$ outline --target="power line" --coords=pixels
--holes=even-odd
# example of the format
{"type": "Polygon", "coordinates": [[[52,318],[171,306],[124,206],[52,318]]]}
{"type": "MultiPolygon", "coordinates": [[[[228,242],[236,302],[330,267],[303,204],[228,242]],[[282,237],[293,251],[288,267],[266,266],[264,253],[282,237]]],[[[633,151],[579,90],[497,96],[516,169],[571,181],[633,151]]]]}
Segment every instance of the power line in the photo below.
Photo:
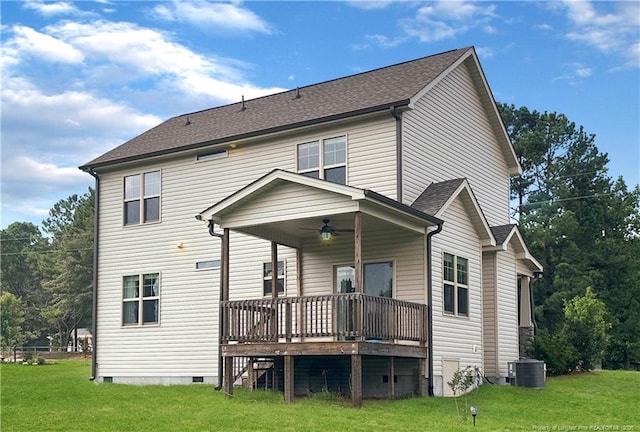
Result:
{"type": "Polygon", "coordinates": [[[544,203],[550,204],[581,199],[602,197],[607,196],[615,195],[617,192],[608,192],[608,193],[585,195],[581,196],[564,198],[556,199],[545,200],[536,202],[525,203],[519,206],[512,207],[513,210],[523,207],[532,206],[540,204],[546,204],[544,203]]]}
{"type": "Polygon", "coordinates": [[[59,249],[47,251],[30,251],[16,252],[0,253],[0,256],[6,256],[25,255],[42,254],[46,254],[58,252],[63,252],[84,251],[93,250],[93,248],[80,248],[76,249],[59,249]]]}

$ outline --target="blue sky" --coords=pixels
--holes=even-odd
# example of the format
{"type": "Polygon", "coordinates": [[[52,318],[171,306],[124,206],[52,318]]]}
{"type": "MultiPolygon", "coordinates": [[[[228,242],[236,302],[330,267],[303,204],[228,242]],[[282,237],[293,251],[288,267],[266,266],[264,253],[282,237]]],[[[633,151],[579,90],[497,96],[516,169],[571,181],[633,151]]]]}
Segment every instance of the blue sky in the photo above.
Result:
{"type": "Polygon", "coordinates": [[[611,177],[622,176],[631,188],[640,182],[640,2],[490,2],[378,1],[342,2],[239,2],[214,3],[185,1],[1,2],[2,133],[2,229],[16,221],[40,223],[54,203],[72,194],[85,192],[94,179],[76,168],[172,116],[284,90],[320,82],[456,48],[474,45],[496,100],[541,111],[559,111],[595,135],[598,149],[609,154],[611,177]]]}

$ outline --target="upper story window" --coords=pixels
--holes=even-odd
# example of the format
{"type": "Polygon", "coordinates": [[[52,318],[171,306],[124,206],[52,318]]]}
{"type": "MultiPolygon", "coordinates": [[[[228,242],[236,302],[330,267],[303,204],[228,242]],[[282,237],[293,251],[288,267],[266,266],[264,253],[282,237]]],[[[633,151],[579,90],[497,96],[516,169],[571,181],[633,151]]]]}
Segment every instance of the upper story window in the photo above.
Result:
{"type": "Polygon", "coordinates": [[[346,184],[346,136],[340,136],[299,144],[297,148],[297,156],[298,172],[311,177],[323,179],[337,183],[346,184]]]}
{"type": "Polygon", "coordinates": [[[160,278],[158,273],[126,276],[123,277],[123,299],[122,322],[124,326],[133,326],[156,325],[159,323],[159,314],[160,278]]]}
{"type": "Polygon", "coordinates": [[[448,253],[443,253],[443,268],[444,290],[443,294],[444,304],[444,313],[461,316],[468,316],[469,312],[468,281],[468,260],[448,253]]]}
{"type": "Polygon", "coordinates": [[[160,221],[161,174],[159,170],[124,177],[124,215],[123,220],[125,225],[131,225],[143,223],[156,222],[160,221]]]}

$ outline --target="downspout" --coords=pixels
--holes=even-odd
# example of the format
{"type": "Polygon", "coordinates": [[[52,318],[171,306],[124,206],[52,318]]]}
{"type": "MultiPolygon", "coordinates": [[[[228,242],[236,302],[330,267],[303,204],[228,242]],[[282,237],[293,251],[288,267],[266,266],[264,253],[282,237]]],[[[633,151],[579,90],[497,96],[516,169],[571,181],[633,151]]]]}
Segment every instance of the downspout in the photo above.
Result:
{"type": "Polygon", "coordinates": [[[427,234],[427,263],[428,267],[427,272],[427,302],[428,300],[427,319],[428,330],[427,334],[428,354],[428,396],[434,396],[433,367],[433,336],[432,291],[432,242],[431,238],[436,234],[442,231],[443,222],[437,225],[437,229],[428,233],[427,234]]]}
{"type": "Polygon", "coordinates": [[[223,319],[222,309],[220,305],[223,299],[222,296],[222,292],[223,270],[222,265],[224,258],[223,256],[224,252],[222,238],[223,240],[224,235],[215,232],[215,225],[213,221],[209,221],[209,234],[220,239],[221,241],[220,262],[220,266],[219,297],[220,295],[219,304],[219,313],[218,336],[218,385],[213,388],[217,391],[221,390],[223,386],[223,361],[221,340],[223,335],[222,333],[223,319]]]}
{"type": "Polygon", "coordinates": [[[396,193],[396,201],[403,203],[403,164],[402,141],[402,117],[395,106],[390,106],[390,112],[396,121],[396,193]]]}
{"type": "Polygon", "coordinates": [[[98,299],[98,256],[99,250],[98,246],[99,242],[99,203],[100,179],[98,175],[94,170],[88,168],[84,170],[95,178],[94,202],[94,221],[93,244],[93,287],[92,310],[92,352],[91,375],[90,380],[92,381],[96,379],[97,369],[97,338],[98,331],[97,327],[98,299]]]}

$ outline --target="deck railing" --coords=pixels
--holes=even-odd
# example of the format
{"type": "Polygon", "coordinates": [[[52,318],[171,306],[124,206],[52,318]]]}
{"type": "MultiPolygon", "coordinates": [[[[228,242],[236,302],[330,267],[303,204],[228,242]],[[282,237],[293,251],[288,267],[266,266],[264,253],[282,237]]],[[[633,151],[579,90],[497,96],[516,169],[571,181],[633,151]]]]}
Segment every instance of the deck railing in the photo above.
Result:
{"type": "Polygon", "coordinates": [[[425,344],[427,336],[426,325],[427,305],[357,293],[297,297],[285,297],[249,300],[227,301],[221,303],[221,312],[223,316],[223,343],[238,342],[286,342],[307,341],[313,338],[333,338],[330,340],[372,340],[388,342],[413,341],[425,344]]]}

